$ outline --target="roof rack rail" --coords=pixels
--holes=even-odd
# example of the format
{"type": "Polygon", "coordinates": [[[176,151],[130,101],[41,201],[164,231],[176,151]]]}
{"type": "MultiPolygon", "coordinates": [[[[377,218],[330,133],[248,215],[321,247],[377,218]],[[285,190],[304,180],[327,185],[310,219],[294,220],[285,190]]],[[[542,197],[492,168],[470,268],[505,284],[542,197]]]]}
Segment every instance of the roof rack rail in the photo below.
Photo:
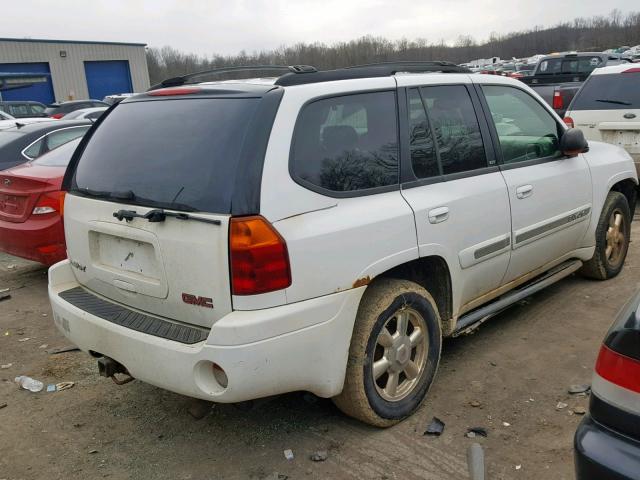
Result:
{"type": "Polygon", "coordinates": [[[468,68],[462,67],[450,62],[442,61],[400,61],[398,62],[386,62],[360,65],[338,69],[321,71],[311,72],[303,76],[299,76],[289,73],[284,74],[276,80],[275,84],[281,86],[288,86],[331,81],[372,77],[384,77],[404,72],[411,73],[426,73],[430,72],[453,73],[472,73],[468,68]]]}
{"type": "Polygon", "coordinates": [[[250,65],[246,66],[239,66],[225,67],[205,70],[166,79],[161,82],[150,87],[147,91],[168,87],[175,87],[187,84],[193,78],[204,75],[214,75],[234,72],[267,70],[270,71],[284,70],[291,74],[314,73],[318,71],[315,67],[307,65],[294,65],[290,66],[280,65],[250,65]]]}

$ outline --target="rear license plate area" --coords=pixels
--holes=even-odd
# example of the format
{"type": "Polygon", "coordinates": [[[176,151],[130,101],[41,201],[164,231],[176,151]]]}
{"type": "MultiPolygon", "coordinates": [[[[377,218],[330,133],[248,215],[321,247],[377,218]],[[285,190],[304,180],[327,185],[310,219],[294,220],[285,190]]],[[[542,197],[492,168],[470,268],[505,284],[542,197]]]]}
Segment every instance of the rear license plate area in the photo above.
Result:
{"type": "Polygon", "coordinates": [[[98,264],[109,269],[125,274],[127,273],[152,279],[160,280],[161,276],[159,268],[158,261],[154,246],[150,243],[141,240],[131,239],[105,233],[92,231],[90,234],[90,239],[93,261],[98,264]]]}

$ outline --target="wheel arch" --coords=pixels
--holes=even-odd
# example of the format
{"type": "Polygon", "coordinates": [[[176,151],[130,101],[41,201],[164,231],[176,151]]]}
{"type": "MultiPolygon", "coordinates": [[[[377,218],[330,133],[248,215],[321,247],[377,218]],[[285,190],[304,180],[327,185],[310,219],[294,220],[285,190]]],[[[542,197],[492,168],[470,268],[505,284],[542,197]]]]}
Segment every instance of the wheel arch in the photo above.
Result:
{"type": "Polygon", "coordinates": [[[623,194],[627,199],[631,213],[631,216],[633,220],[639,188],[636,180],[631,178],[626,178],[612,185],[609,191],[615,191],[623,194]]]}
{"type": "Polygon", "coordinates": [[[444,336],[450,335],[454,328],[454,323],[452,319],[453,302],[452,281],[450,270],[446,261],[442,256],[433,255],[418,258],[396,266],[382,273],[372,280],[372,284],[382,278],[393,278],[413,281],[424,288],[431,294],[437,305],[442,325],[442,332],[444,336]]]}

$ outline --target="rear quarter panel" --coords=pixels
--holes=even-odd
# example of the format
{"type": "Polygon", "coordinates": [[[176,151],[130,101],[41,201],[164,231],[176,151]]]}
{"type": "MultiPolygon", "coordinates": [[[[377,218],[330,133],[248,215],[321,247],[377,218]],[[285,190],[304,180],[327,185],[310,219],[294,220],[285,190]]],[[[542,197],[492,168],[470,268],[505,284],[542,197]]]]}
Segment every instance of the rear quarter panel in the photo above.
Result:
{"type": "Polygon", "coordinates": [[[626,179],[631,179],[638,186],[638,179],[633,160],[625,150],[619,147],[595,141],[589,141],[589,152],[583,154],[590,168],[593,186],[593,207],[591,220],[582,242],[582,247],[591,247],[595,245],[595,232],[606,197],[616,183],[626,179]]]}

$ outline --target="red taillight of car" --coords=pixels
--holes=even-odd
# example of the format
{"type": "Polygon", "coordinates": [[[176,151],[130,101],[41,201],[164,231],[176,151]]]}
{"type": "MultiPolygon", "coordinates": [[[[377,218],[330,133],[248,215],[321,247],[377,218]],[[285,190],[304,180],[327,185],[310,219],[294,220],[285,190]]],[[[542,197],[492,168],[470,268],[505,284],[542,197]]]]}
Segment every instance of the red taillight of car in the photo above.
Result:
{"type": "Polygon", "coordinates": [[[640,393],[640,361],[631,358],[618,353],[603,345],[600,350],[595,369],[596,373],[601,377],[619,386],[635,392],[640,393]]]}
{"type": "Polygon", "coordinates": [[[58,114],[51,115],[50,118],[59,119],[60,119],[66,114],[62,113],[56,113],[58,114]]]}
{"type": "Polygon", "coordinates": [[[234,218],[230,220],[229,238],[232,290],[234,295],[253,295],[283,289],[291,285],[291,275],[289,259],[286,243],[280,235],[269,222],[260,216],[234,218]]]}
{"type": "Polygon", "coordinates": [[[574,120],[570,117],[564,117],[563,120],[566,125],[570,128],[574,128],[574,120]]]}
{"type": "Polygon", "coordinates": [[[198,93],[202,91],[202,89],[198,87],[173,87],[175,88],[168,87],[170,88],[165,88],[151,91],[146,93],[147,95],[154,96],[169,96],[186,95],[191,94],[198,93]]]}
{"type": "Polygon", "coordinates": [[[553,96],[552,107],[557,110],[561,109],[564,107],[564,103],[563,98],[560,91],[555,91],[553,96]]]}
{"type": "Polygon", "coordinates": [[[63,199],[64,192],[57,191],[51,192],[43,193],[39,198],[32,212],[33,215],[39,215],[53,213],[57,212],[62,213],[61,203],[63,199]]]}
{"type": "Polygon", "coordinates": [[[64,204],[66,196],[67,191],[60,191],[59,194],[59,212],[62,217],[64,213],[64,204]]]}

